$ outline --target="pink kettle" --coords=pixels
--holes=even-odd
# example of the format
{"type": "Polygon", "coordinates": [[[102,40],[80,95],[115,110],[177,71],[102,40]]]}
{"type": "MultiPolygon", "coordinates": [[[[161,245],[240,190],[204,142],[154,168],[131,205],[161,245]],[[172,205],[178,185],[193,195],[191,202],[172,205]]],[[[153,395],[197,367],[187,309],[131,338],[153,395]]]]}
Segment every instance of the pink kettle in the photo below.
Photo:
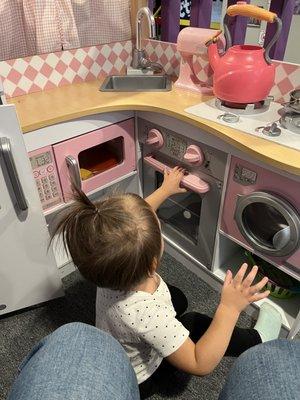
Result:
{"type": "Polygon", "coordinates": [[[269,56],[269,52],[271,48],[277,40],[280,34],[282,25],[281,21],[276,14],[253,5],[245,4],[236,4],[227,8],[227,15],[224,19],[224,33],[226,40],[226,50],[223,55],[219,54],[217,44],[219,32],[210,40],[206,44],[208,47],[208,55],[209,61],[214,72],[213,79],[213,90],[216,97],[225,102],[242,104],[255,103],[262,101],[267,97],[274,83],[275,77],[275,67],[269,56]],[[252,45],[235,45],[231,47],[231,36],[227,25],[228,17],[233,17],[237,15],[251,17],[272,23],[277,22],[277,29],[274,36],[266,48],[252,45]]]}

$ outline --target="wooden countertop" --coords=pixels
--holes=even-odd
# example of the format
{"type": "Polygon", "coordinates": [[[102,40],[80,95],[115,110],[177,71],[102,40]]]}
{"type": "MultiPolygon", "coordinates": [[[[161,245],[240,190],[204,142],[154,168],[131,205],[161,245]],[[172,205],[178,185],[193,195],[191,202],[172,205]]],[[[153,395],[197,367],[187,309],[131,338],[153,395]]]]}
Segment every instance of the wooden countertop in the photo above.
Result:
{"type": "Polygon", "coordinates": [[[151,111],[170,116],[200,128],[218,137],[251,156],[277,168],[300,176],[300,152],[283,146],[270,141],[252,136],[220,124],[203,119],[184,112],[185,108],[199,103],[208,100],[208,97],[176,89],[169,92],[148,92],[132,93],[100,92],[98,88],[102,82],[98,80],[89,82],[79,83],[61,87],[46,91],[34,93],[10,99],[9,103],[15,103],[21,127],[24,133],[65,121],[88,115],[107,112],[130,110],[151,111]]]}

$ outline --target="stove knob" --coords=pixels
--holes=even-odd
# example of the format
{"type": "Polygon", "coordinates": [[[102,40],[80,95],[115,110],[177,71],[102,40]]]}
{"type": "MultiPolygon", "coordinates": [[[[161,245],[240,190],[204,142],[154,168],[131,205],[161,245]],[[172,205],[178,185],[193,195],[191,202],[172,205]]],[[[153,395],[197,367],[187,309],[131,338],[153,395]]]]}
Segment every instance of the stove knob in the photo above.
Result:
{"type": "Polygon", "coordinates": [[[162,135],[160,131],[156,129],[152,129],[150,130],[149,130],[146,141],[145,141],[147,145],[149,145],[157,149],[160,149],[164,144],[164,140],[162,135]]]}
{"type": "Polygon", "coordinates": [[[204,156],[202,151],[201,148],[195,145],[189,145],[187,149],[185,154],[183,158],[184,158],[185,161],[193,165],[202,165],[204,161],[204,156]]]}

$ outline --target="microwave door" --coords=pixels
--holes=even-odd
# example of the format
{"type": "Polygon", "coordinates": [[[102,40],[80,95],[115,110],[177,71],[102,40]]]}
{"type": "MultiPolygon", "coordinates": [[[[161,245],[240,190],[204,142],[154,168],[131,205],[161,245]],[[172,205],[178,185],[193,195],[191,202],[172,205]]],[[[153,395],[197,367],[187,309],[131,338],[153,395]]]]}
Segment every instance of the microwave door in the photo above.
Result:
{"type": "Polygon", "coordinates": [[[0,237],[0,315],[40,303],[63,295],[62,285],[52,249],[47,250],[49,235],[27,153],[16,115],[14,105],[1,105],[0,110],[0,237]]]}

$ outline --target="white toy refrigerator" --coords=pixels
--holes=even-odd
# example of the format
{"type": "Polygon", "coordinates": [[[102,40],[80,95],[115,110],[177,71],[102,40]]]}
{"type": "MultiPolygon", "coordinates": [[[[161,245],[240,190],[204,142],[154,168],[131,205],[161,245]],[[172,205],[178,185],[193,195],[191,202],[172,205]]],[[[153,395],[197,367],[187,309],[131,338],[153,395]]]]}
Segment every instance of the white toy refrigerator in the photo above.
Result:
{"type": "Polygon", "coordinates": [[[33,176],[31,167],[14,105],[3,104],[4,100],[1,95],[0,108],[0,316],[18,310],[50,300],[63,295],[62,283],[59,276],[58,270],[52,249],[48,250],[49,234],[33,176]]]}

